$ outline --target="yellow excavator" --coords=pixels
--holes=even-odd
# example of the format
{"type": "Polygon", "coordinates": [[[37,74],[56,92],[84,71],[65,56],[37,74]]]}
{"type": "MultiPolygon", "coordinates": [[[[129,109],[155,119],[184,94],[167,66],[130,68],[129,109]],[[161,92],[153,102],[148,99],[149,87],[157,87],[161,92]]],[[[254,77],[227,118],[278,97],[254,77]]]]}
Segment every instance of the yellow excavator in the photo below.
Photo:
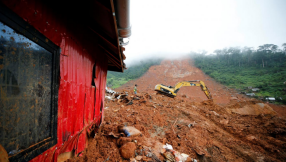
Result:
{"type": "Polygon", "coordinates": [[[171,97],[176,97],[177,93],[180,89],[181,87],[186,86],[200,86],[202,90],[206,95],[208,99],[212,99],[212,97],[209,90],[208,89],[205,85],[203,81],[197,80],[193,80],[195,81],[186,81],[178,82],[175,86],[175,87],[163,85],[164,84],[157,84],[155,87],[155,91],[159,91],[158,92],[168,96],[171,97]]]}

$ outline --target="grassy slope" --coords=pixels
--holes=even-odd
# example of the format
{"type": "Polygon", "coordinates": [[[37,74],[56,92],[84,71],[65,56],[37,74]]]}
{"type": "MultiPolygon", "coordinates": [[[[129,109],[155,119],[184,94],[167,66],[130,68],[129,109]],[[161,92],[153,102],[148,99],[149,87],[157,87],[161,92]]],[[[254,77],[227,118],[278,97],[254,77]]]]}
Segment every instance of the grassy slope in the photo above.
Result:
{"type": "Polygon", "coordinates": [[[251,90],[248,90],[247,87],[260,88],[260,91],[255,93],[257,97],[276,97],[279,103],[286,103],[286,96],[285,92],[286,86],[284,83],[286,79],[286,67],[284,62],[280,63],[276,62],[276,66],[265,67],[259,66],[243,66],[239,67],[236,65],[226,65],[226,63],[220,62],[213,59],[208,60],[207,64],[202,62],[200,58],[196,58],[195,61],[196,66],[202,69],[205,73],[213,78],[217,81],[231,88],[237,89],[243,92],[251,92],[251,90]],[[280,96],[284,101],[279,101],[280,96]]]}
{"type": "Polygon", "coordinates": [[[117,88],[131,80],[137,79],[137,78],[141,77],[144,73],[148,71],[148,70],[151,66],[160,64],[162,60],[160,59],[156,59],[152,60],[148,60],[142,61],[139,63],[130,67],[122,73],[116,72],[108,71],[107,78],[107,86],[109,86],[112,88],[117,88]]]}

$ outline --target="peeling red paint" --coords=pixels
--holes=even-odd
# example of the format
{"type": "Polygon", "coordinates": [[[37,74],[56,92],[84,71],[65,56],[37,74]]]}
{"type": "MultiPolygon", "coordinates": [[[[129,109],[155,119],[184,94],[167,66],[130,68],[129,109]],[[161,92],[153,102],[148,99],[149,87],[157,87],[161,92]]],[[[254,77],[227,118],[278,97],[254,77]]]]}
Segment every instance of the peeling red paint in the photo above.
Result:
{"type": "Polygon", "coordinates": [[[106,82],[107,68],[107,58],[95,48],[93,44],[77,33],[75,29],[70,29],[64,17],[56,16],[39,1],[35,0],[31,1],[4,0],[3,3],[13,11],[38,30],[50,40],[61,48],[60,65],[60,80],[58,100],[58,109],[57,144],[32,160],[32,162],[41,161],[49,162],[52,161],[57,161],[57,156],[64,152],[69,152],[75,149],[76,153],[78,153],[84,150],[86,143],[86,130],[93,124],[99,124],[102,118],[103,110],[100,113],[100,106],[104,107],[104,98],[106,82]],[[95,87],[91,86],[93,64],[96,64],[96,72],[95,87]],[[64,143],[65,133],[69,132],[70,135],[64,143]]]}

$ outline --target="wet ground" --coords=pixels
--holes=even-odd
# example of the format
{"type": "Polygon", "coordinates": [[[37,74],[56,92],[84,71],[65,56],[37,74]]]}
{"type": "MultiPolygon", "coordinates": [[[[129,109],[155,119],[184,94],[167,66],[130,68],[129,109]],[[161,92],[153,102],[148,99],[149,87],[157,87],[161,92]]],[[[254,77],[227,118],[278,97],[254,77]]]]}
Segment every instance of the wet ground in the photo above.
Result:
{"type": "Polygon", "coordinates": [[[127,142],[131,142],[135,143],[135,148],[134,158],[142,157],[140,161],[164,161],[164,157],[161,153],[163,144],[167,143],[173,146],[174,150],[190,155],[189,161],[249,161],[286,161],[286,129],[285,106],[280,106],[264,103],[261,101],[251,99],[217,83],[207,76],[199,69],[193,66],[188,60],[182,61],[165,61],[160,65],[152,66],[146,74],[137,80],[129,82],[115,91],[129,94],[125,100],[106,100],[104,112],[104,121],[96,134],[91,134],[88,148],[78,157],[68,160],[69,161],[131,161],[122,157],[119,150],[127,142]],[[156,84],[174,85],[178,82],[183,80],[201,80],[205,82],[213,96],[214,100],[208,100],[199,87],[185,87],[180,90],[177,97],[171,98],[158,94],[153,90],[156,84]],[[140,130],[142,134],[134,137],[127,137],[118,131],[118,126],[132,126],[140,130]],[[137,96],[131,93],[135,82],[138,86],[139,92],[137,96]]]}

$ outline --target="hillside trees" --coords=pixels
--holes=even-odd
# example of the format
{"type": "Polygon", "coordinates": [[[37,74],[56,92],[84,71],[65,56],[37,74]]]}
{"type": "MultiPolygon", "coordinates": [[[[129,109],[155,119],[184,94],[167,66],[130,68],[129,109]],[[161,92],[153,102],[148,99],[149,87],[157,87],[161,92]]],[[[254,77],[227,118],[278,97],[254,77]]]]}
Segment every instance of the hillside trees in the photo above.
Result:
{"type": "Polygon", "coordinates": [[[283,43],[282,46],[283,50],[285,53],[286,55],[286,43],[283,43]]]}
{"type": "Polygon", "coordinates": [[[282,97],[284,102],[286,103],[286,84],[282,83],[286,81],[286,53],[284,52],[286,49],[286,43],[284,43],[281,50],[277,45],[271,44],[266,44],[259,46],[256,51],[251,47],[233,47],[215,50],[213,55],[202,55],[196,54],[195,61],[195,65],[200,68],[208,75],[209,75],[219,82],[228,86],[238,89],[244,89],[250,86],[254,87],[261,88],[261,91],[256,94],[259,96],[265,96],[282,97]]]}

